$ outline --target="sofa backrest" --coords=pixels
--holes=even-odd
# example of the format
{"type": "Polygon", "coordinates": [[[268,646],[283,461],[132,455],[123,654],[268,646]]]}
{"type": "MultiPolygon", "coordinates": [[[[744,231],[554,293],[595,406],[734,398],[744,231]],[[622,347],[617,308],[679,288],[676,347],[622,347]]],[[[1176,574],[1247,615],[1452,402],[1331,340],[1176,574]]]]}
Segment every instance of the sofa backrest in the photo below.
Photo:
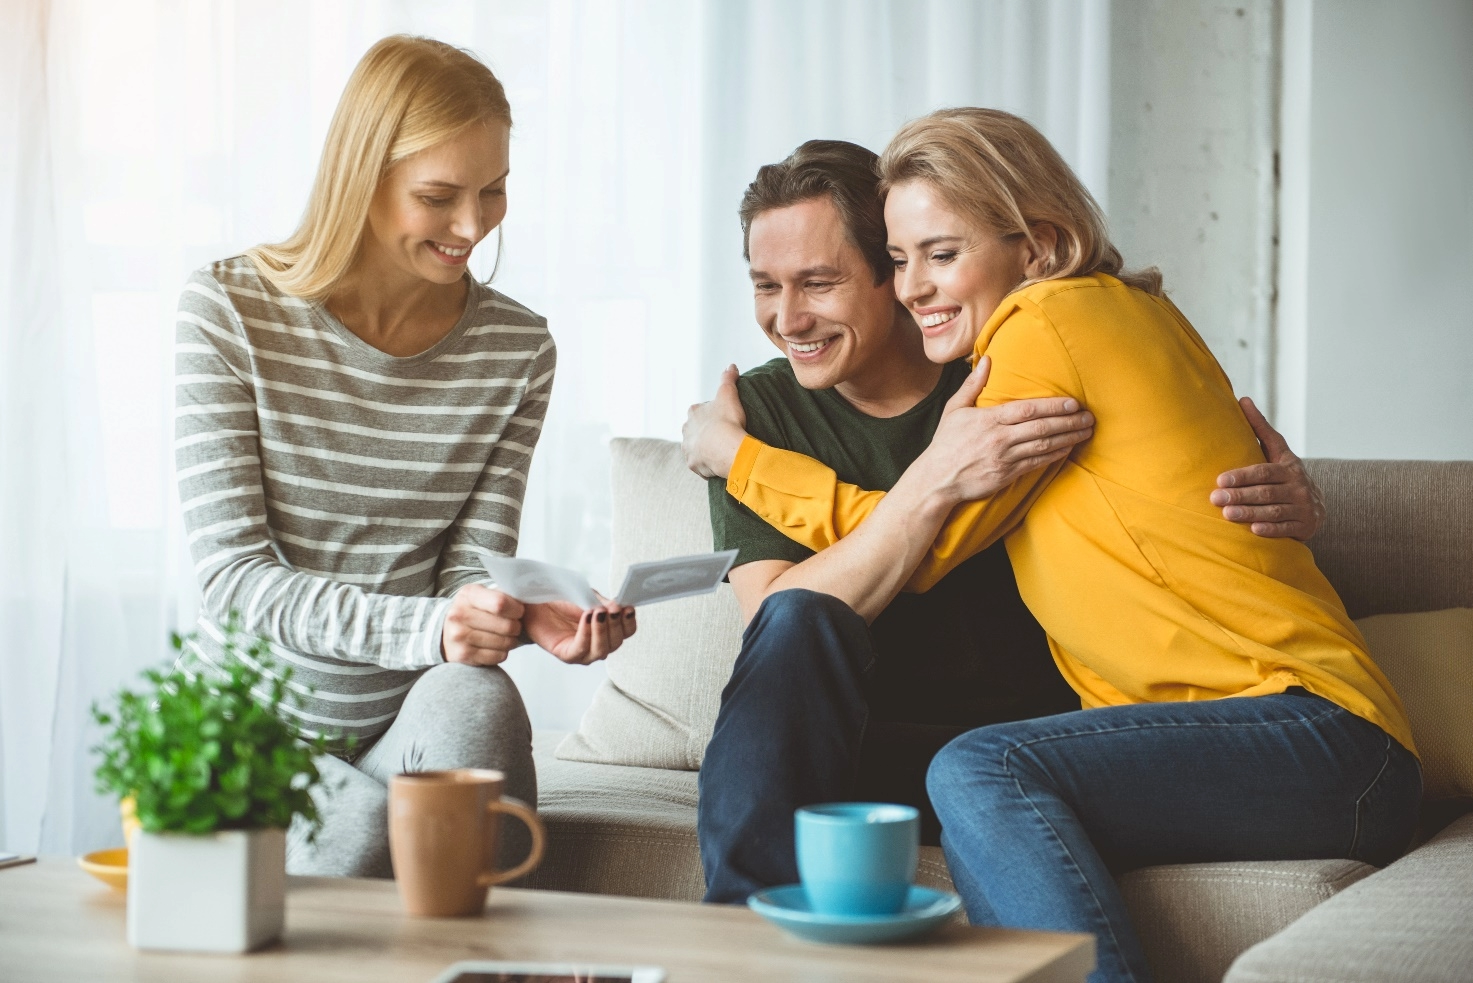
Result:
{"type": "MultiPolygon", "coordinates": [[[[1317,563],[1339,593],[1352,617],[1473,606],[1473,461],[1417,461],[1308,459],[1305,464],[1325,495],[1328,516],[1324,527],[1310,544],[1317,563]]],[[[612,447],[614,500],[613,549],[616,579],[629,562],[709,547],[711,536],[705,501],[705,483],[686,471],[678,443],[652,439],[615,439],[612,447]]]]}
{"type": "Polygon", "coordinates": [[[1316,562],[1339,593],[1352,619],[1381,614],[1473,607],[1473,461],[1389,461],[1309,459],[1306,467],[1325,494],[1328,516],[1324,528],[1310,543],[1316,562]]]}

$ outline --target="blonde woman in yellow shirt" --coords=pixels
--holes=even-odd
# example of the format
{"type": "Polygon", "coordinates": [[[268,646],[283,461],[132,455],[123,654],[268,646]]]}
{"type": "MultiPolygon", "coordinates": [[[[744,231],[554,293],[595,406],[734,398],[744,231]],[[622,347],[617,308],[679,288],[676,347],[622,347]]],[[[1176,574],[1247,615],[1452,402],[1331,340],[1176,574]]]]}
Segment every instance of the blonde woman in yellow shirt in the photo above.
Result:
{"type": "Polygon", "coordinates": [[[797,542],[820,551],[847,534],[864,535],[866,517],[890,509],[912,534],[896,561],[914,568],[907,588],[923,592],[962,561],[1004,537],[1023,598],[1048,633],[1057,666],[1082,700],[1082,712],[979,728],[955,740],[936,757],[927,780],[953,876],[975,924],[1093,932],[1098,938],[1096,981],[1147,980],[1150,973],[1112,874],[1135,865],[1225,860],[1347,857],[1384,865],[1408,844],[1415,822],[1422,778],[1403,708],[1305,544],[1222,522],[1207,498],[1218,473],[1262,462],[1263,454],[1223,371],[1199,335],[1162,293],[1159,272],[1125,273],[1095,201],[1044,137],[1022,119],[993,110],[959,108],[916,120],[898,134],[879,162],[897,295],[914,315],[934,363],[972,355],[977,371],[949,408],[931,445],[887,494],[846,485],[814,459],[745,438],[712,441],[712,469],[727,474],[729,493],[797,542]],[[1096,416],[1095,434],[1066,458],[993,493],[969,439],[972,408],[1045,395],[1075,397],[1096,416]]]}

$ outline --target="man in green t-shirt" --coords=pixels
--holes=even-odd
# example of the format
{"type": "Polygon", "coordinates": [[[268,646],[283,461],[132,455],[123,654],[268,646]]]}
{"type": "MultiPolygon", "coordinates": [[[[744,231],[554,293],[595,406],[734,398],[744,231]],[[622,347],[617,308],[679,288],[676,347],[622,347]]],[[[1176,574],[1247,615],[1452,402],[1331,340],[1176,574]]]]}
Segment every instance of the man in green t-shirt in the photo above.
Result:
{"type": "MultiPolygon", "coordinates": [[[[943,413],[973,404],[984,380],[963,362],[939,366],[926,360],[912,316],[896,302],[872,152],[841,141],[809,141],[782,163],[761,168],[740,209],[759,325],[785,356],[724,381],[715,401],[693,409],[684,440],[691,467],[708,478],[715,548],[740,550],[729,578],[748,624],[700,774],[698,830],[709,901],[739,903],[758,888],[794,882],[793,810],[806,804],[855,798],[910,803],[923,812],[923,839],[935,843],[939,829],[924,789],[929,759],[950,739],[978,726],[1073,710],[1080,705],[1052,662],[1043,631],[1023,604],[1002,542],[969,559],[924,595],[900,592],[930,539],[908,535],[903,516],[874,521],[819,554],[796,544],[727,494],[724,479],[744,434],[822,460],[845,482],[886,491],[930,442],[943,413]]],[[[998,488],[1066,454],[1091,433],[1092,417],[1071,399],[1042,399],[966,410],[979,468],[998,488]]],[[[1250,522],[1258,534],[1309,537],[1322,517],[1315,490],[1294,456],[1256,411],[1246,406],[1271,462],[1224,476],[1212,498],[1230,521],[1250,522]]]]}

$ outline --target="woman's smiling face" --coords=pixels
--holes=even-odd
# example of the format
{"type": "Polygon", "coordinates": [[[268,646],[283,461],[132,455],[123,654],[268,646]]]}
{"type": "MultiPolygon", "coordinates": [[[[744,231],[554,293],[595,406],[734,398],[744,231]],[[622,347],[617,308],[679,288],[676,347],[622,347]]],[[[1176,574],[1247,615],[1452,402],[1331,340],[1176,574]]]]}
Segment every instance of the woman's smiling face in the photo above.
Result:
{"type": "Polygon", "coordinates": [[[455,284],[462,276],[475,246],[504,219],[507,208],[505,185],[509,167],[509,128],[502,122],[489,122],[485,125],[472,125],[457,136],[404,159],[390,169],[376,189],[370,208],[362,255],[376,272],[388,272],[442,284],[455,284]]]}
{"type": "MultiPolygon", "coordinates": [[[[885,206],[888,248],[895,263],[895,289],[897,297],[910,310],[923,334],[926,356],[931,362],[944,363],[970,355],[982,328],[1004,298],[1029,276],[1039,250],[1020,234],[1004,236],[977,227],[976,223],[953,211],[930,184],[914,179],[891,188],[885,206]]],[[[1053,229],[1049,225],[1034,229],[1040,245],[1052,249],[1053,229]]]]}

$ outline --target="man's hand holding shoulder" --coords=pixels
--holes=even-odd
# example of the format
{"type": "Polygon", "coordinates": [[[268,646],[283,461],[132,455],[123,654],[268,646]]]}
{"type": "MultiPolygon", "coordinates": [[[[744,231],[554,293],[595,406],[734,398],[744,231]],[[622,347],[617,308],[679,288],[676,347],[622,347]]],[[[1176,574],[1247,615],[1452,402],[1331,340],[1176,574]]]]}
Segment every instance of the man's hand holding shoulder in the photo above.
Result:
{"type": "Polygon", "coordinates": [[[734,364],[723,371],[715,397],[709,402],[691,405],[682,433],[682,446],[689,469],[703,478],[727,477],[740,447],[746,436],[746,419],[736,385],[739,372],[734,364]]]}
{"type": "Polygon", "coordinates": [[[1268,422],[1250,398],[1244,397],[1240,404],[1265,453],[1266,463],[1233,470],[1218,476],[1218,487],[1209,496],[1211,503],[1221,508],[1226,520],[1249,525],[1254,534],[1267,538],[1293,538],[1306,542],[1319,531],[1327,515],[1322,492],[1306,471],[1300,458],[1291,450],[1283,437],[1268,422]]]}

